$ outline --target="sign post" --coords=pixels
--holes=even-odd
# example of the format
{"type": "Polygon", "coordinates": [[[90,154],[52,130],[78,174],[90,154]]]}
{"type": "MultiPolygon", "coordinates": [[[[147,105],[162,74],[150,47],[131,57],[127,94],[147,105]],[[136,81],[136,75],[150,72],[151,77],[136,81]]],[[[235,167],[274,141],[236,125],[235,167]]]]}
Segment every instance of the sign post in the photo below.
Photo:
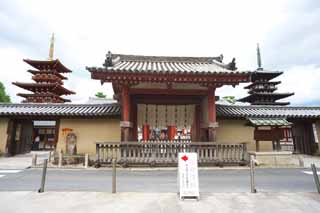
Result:
{"type": "Polygon", "coordinates": [[[178,156],[178,177],[179,195],[180,199],[184,200],[185,199],[195,199],[199,200],[200,198],[199,189],[198,168],[197,153],[179,153],[178,156]]]}

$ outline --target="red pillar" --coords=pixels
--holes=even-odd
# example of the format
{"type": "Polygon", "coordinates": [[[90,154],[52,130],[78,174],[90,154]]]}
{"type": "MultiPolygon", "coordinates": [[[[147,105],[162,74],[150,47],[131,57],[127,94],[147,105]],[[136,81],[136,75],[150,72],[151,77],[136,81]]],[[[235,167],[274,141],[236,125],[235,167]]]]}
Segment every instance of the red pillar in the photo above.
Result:
{"type": "Polygon", "coordinates": [[[129,89],[128,85],[123,85],[121,89],[121,93],[122,111],[122,120],[120,124],[122,133],[121,136],[122,136],[121,140],[124,141],[129,141],[130,137],[130,129],[132,126],[131,122],[130,121],[130,102],[129,89]]]}
{"type": "Polygon", "coordinates": [[[192,142],[199,141],[200,141],[200,123],[201,108],[200,104],[198,104],[195,106],[194,119],[191,130],[191,138],[192,142]]]}
{"type": "Polygon", "coordinates": [[[130,113],[132,124],[132,128],[131,133],[132,131],[131,137],[131,141],[138,141],[138,134],[137,117],[137,104],[135,103],[131,100],[131,113],[130,113]]]}
{"type": "Polygon", "coordinates": [[[216,111],[215,94],[215,88],[209,88],[208,93],[208,141],[212,142],[216,141],[216,128],[218,125],[218,123],[216,121],[216,111]]]}

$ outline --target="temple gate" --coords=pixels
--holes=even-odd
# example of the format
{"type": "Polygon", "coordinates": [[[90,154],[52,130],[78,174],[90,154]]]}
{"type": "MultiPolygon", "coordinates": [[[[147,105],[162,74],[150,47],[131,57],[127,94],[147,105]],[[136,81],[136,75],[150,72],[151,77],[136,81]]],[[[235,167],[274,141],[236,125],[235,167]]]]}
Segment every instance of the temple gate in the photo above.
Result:
{"type": "Polygon", "coordinates": [[[184,138],[193,141],[203,141],[212,142],[216,141],[216,129],[218,125],[216,118],[216,89],[224,85],[230,85],[235,86],[242,82],[249,82],[250,78],[250,72],[244,71],[236,71],[235,58],[228,64],[223,63],[223,56],[215,57],[173,57],[151,56],[144,56],[113,54],[108,52],[103,68],[87,67],[87,69],[91,74],[92,79],[96,79],[102,81],[100,83],[111,82],[112,84],[116,99],[120,102],[122,111],[121,115],[122,119],[120,123],[121,129],[121,141],[159,140],[162,138],[170,140],[180,140],[184,138]]]}

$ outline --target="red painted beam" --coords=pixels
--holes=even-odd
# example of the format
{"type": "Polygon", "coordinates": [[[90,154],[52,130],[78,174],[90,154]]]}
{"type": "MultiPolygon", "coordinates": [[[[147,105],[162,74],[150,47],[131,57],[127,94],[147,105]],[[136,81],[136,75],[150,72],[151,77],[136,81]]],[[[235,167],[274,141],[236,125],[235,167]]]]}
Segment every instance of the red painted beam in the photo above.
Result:
{"type": "Polygon", "coordinates": [[[205,95],[209,92],[208,91],[207,89],[192,89],[194,90],[188,89],[133,89],[131,88],[129,92],[131,94],[147,94],[162,95],[160,94],[169,95],[205,95]]]}
{"type": "Polygon", "coordinates": [[[210,74],[203,74],[199,73],[195,74],[171,74],[139,73],[135,73],[99,72],[91,71],[91,78],[94,79],[102,80],[105,82],[118,82],[127,83],[150,82],[164,82],[166,83],[170,82],[189,83],[195,83],[218,84],[225,84],[234,85],[243,82],[250,82],[250,74],[248,73],[242,74],[244,73],[210,74]]]}

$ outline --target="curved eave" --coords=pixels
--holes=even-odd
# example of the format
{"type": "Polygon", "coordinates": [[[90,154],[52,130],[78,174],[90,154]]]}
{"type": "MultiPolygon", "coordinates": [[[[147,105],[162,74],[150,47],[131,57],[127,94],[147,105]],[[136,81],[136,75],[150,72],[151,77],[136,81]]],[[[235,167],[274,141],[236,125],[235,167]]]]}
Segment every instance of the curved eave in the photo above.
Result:
{"type": "Polygon", "coordinates": [[[71,100],[63,98],[55,94],[49,93],[44,93],[34,94],[18,93],[17,96],[20,96],[25,98],[32,97],[53,97],[62,101],[63,102],[71,102],[71,100]]]}
{"type": "Polygon", "coordinates": [[[277,100],[289,97],[290,96],[294,95],[294,93],[252,93],[254,94],[250,94],[250,95],[240,99],[238,99],[238,101],[243,102],[252,102],[261,98],[266,98],[266,97],[274,99],[272,100],[277,100]]]}
{"type": "Polygon", "coordinates": [[[276,88],[272,88],[264,89],[266,88],[261,89],[263,88],[259,89],[255,88],[256,89],[253,89],[247,92],[250,94],[252,94],[256,93],[260,91],[261,92],[262,91],[266,91],[272,93],[278,89],[276,88]]]}
{"type": "Polygon", "coordinates": [[[275,81],[271,82],[254,82],[251,84],[243,88],[245,89],[249,89],[253,86],[258,85],[267,85],[265,84],[270,85],[277,85],[281,83],[281,81],[275,81]]]}
{"type": "Polygon", "coordinates": [[[68,78],[60,74],[59,72],[55,71],[49,71],[33,70],[27,70],[28,72],[34,75],[41,74],[50,74],[55,75],[61,79],[62,80],[68,80],[68,78]]]}
{"type": "Polygon", "coordinates": [[[69,90],[58,84],[52,83],[47,84],[35,83],[25,83],[17,82],[13,82],[11,83],[19,87],[30,91],[35,92],[34,88],[52,88],[53,90],[54,91],[59,93],[59,95],[66,95],[77,94],[73,91],[69,90]]]}
{"type": "Polygon", "coordinates": [[[283,72],[281,71],[269,71],[263,70],[259,70],[252,73],[252,80],[253,82],[258,80],[263,79],[270,80],[275,78],[283,74],[283,72]]]}
{"type": "Polygon", "coordinates": [[[92,79],[100,80],[103,82],[117,82],[121,81],[125,82],[167,82],[184,83],[188,83],[213,84],[218,87],[225,84],[230,85],[236,85],[240,83],[250,82],[250,76],[251,72],[241,72],[237,71],[225,72],[172,72],[168,71],[164,72],[143,72],[125,71],[127,72],[119,71],[103,71],[103,69],[87,68],[91,74],[92,79]]]}
{"type": "Polygon", "coordinates": [[[23,59],[23,61],[27,63],[31,66],[35,68],[40,70],[44,69],[48,69],[50,70],[54,69],[56,70],[60,73],[71,73],[72,71],[63,65],[59,60],[60,59],[50,60],[39,60],[23,59]]]}

